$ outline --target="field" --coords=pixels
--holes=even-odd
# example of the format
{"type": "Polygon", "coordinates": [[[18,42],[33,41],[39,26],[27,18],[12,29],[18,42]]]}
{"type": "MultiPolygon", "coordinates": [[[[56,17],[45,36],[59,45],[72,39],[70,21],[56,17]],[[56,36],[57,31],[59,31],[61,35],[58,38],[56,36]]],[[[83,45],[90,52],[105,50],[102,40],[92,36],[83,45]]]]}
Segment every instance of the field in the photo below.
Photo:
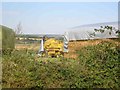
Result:
{"type": "MultiPolygon", "coordinates": [[[[109,41],[113,42],[115,41],[111,39],[104,39],[102,40],[93,40],[79,41],[70,41],[68,45],[69,51],[68,53],[64,53],[64,57],[67,58],[77,59],[78,55],[76,52],[77,50],[83,47],[89,46],[93,45],[91,46],[96,45],[99,43],[103,41],[109,41]]],[[[25,50],[23,49],[32,50],[38,52],[38,51],[40,48],[40,43],[36,42],[38,43],[24,44],[16,44],[15,47],[17,50],[25,50]]],[[[118,46],[118,41],[114,42],[116,43],[118,46]]]]}
{"type": "Polygon", "coordinates": [[[25,49],[30,50],[38,51],[40,47],[40,44],[39,43],[35,43],[33,44],[16,44],[15,46],[16,50],[21,50],[25,49]]]}
{"type": "Polygon", "coordinates": [[[3,88],[30,88],[34,89],[43,88],[111,88],[118,89],[120,86],[119,79],[118,79],[120,74],[119,71],[119,66],[120,62],[118,61],[119,57],[120,49],[120,44],[118,40],[112,40],[108,39],[106,40],[85,41],[83,41],[69,42],[69,53],[64,54],[64,59],[63,57],[59,58],[48,58],[44,57],[44,58],[37,56],[38,48],[39,48],[39,44],[32,44],[34,45],[26,44],[28,45],[20,44],[16,44],[16,49],[11,52],[10,54],[6,53],[3,57],[3,79],[2,77],[3,84],[3,88]]]}
{"type": "Polygon", "coordinates": [[[118,45],[119,43],[119,41],[117,41],[115,42],[114,40],[110,39],[104,39],[102,40],[95,40],[81,41],[73,41],[69,42],[68,46],[69,50],[69,52],[67,53],[65,53],[64,57],[68,58],[77,59],[78,57],[78,53],[77,55],[76,51],[79,50],[84,47],[89,46],[93,46],[98,44],[103,41],[113,42],[118,45]]]}

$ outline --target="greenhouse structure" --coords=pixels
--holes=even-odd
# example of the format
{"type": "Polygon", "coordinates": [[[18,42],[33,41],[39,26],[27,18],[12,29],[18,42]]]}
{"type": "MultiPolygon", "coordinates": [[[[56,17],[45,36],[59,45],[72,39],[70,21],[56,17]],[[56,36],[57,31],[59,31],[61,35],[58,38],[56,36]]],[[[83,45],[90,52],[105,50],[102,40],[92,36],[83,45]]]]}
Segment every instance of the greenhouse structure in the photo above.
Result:
{"type": "Polygon", "coordinates": [[[118,38],[117,35],[116,31],[118,30],[118,22],[109,22],[107,23],[101,23],[93,24],[83,25],[71,28],[66,31],[64,35],[67,41],[76,40],[83,40],[98,39],[113,38],[118,38]],[[109,31],[111,30],[105,30],[105,31],[101,33],[102,32],[95,32],[95,29],[100,29],[102,27],[106,27],[104,26],[109,26],[113,27],[114,30],[109,31]]]}
{"type": "Polygon", "coordinates": [[[119,38],[118,37],[118,33],[115,32],[118,31],[118,27],[120,26],[120,24],[118,25],[118,22],[108,22],[106,23],[101,23],[93,24],[83,25],[71,28],[66,31],[64,35],[64,52],[68,52],[68,45],[69,41],[73,41],[86,40],[102,39],[119,38]],[[95,29],[100,30],[102,27],[104,30],[104,32],[96,32],[95,29]],[[104,29],[105,25],[106,26],[112,27],[112,29],[110,30],[104,29]]]}

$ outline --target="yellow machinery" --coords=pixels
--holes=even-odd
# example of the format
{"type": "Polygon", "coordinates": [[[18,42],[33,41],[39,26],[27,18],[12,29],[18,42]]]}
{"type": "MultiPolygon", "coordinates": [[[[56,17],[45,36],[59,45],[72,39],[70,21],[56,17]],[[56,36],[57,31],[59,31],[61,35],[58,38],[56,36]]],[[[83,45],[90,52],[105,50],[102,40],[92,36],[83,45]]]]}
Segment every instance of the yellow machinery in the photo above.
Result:
{"type": "Polygon", "coordinates": [[[43,47],[44,47],[44,51],[43,56],[54,57],[60,57],[61,56],[62,58],[63,54],[63,42],[59,40],[53,39],[55,38],[51,38],[46,40],[45,41],[43,47]]]}

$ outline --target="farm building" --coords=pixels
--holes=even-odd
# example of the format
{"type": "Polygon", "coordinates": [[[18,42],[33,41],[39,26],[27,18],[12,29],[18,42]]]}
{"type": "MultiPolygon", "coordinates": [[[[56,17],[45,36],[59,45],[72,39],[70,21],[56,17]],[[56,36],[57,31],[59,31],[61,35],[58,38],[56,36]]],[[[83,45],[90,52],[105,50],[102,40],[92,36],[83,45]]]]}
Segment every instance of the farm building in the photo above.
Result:
{"type": "Polygon", "coordinates": [[[118,23],[116,22],[110,22],[106,23],[99,23],[95,24],[83,25],[71,28],[66,31],[64,35],[65,38],[64,43],[64,51],[67,52],[69,52],[65,54],[65,57],[74,58],[78,57],[77,56],[76,51],[77,50],[85,46],[91,45],[95,45],[101,42],[102,41],[106,41],[106,40],[108,41],[112,39],[118,38],[118,33],[117,35],[116,31],[118,28],[118,23]],[[95,32],[95,29],[100,29],[102,25],[102,27],[107,26],[112,26],[114,30],[105,30],[105,31],[101,33],[102,32],[95,32]],[[96,35],[93,35],[94,34],[96,35]]]}

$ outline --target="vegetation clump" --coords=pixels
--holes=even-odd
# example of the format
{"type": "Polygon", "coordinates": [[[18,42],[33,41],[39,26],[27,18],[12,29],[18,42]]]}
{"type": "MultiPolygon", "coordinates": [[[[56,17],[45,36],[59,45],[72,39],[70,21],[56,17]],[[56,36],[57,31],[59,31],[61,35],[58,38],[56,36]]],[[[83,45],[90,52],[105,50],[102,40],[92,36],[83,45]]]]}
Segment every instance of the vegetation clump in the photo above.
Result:
{"type": "MultiPolygon", "coordinates": [[[[120,84],[118,80],[119,80],[119,74],[120,76],[119,67],[120,63],[119,58],[119,51],[120,53],[118,45],[112,42],[110,42],[104,41],[97,45],[93,46],[89,46],[82,48],[79,52],[78,50],[79,56],[79,60],[82,66],[85,67],[86,74],[85,72],[84,77],[82,80],[83,80],[87,83],[89,83],[84,85],[91,87],[100,88],[102,87],[105,88],[119,88],[120,84]]],[[[81,80],[81,79],[82,78],[78,79],[81,80]]],[[[82,85],[77,85],[80,86],[82,85]]]]}
{"type": "Polygon", "coordinates": [[[119,60],[119,46],[113,42],[101,42],[100,44],[92,46],[88,46],[81,49],[76,52],[80,55],[79,56],[78,60],[75,60],[63,58],[35,58],[36,53],[32,51],[22,50],[18,51],[16,50],[11,52],[11,54],[7,54],[3,55],[3,79],[2,77],[3,88],[30,88],[34,89],[39,88],[113,88],[117,89],[120,87],[119,78],[120,73],[119,70],[120,61],[119,60]]]}
{"type": "Polygon", "coordinates": [[[7,27],[3,26],[0,25],[1,30],[0,28],[1,37],[0,35],[2,42],[2,47],[1,45],[2,49],[2,53],[4,54],[9,53],[15,48],[15,34],[13,30],[7,27]]]}

